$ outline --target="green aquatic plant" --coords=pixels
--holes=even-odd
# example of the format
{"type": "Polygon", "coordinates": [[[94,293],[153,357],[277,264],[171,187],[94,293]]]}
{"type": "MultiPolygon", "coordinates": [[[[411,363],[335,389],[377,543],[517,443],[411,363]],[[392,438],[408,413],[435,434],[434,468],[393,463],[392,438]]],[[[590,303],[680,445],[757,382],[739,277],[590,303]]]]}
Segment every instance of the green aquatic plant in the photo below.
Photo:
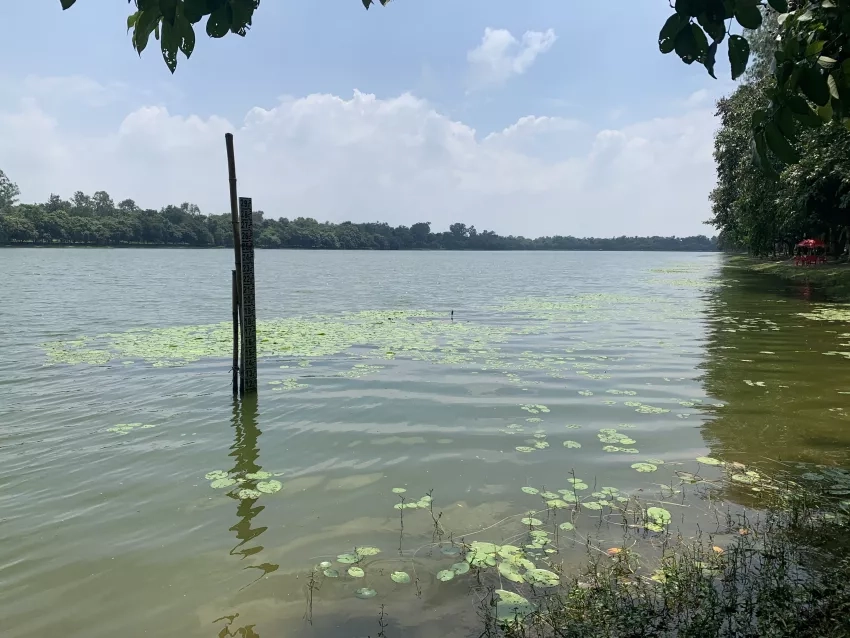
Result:
{"type": "Polygon", "coordinates": [[[545,587],[557,587],[560,583],[560,579],[558,575],[548,570],[542,569],[533,569],[527,571],[524,575],[525,581],[534,586],[545,587]]]}
{"type": "Polygon", "coordinates": [[[238,498],[241,500],[247,500],[256,499],[260,497],[261,493],[255,489],[245,488],[241,488],[237,493],[238,498]]]}
{"type": "Polygon", "coordinates": [[[535,448],[527,446],[516,446],[516,451],[524,453],[528,453],[533,452],[535,448]]]}
{"type": "Polygon", "coordinates": [[[451,566],[451,570],[457,575],[461,575],[465,574],[470,571],[470,565],[466,562],[459,562],[455,563],[451,566]]]}
{"type": "Polygon", "coordinates": [[[347,572],[351,577],[356,578],[362,578],[366,575],[364,571],[361,567],[353,566],[348,568],[347,572]]]}
{"type": "Polygon", "coordinates": [[[539,494],[539,490],[535,488],[531,487],[524,487],[520,490],[527,494],[534,495],[535,495],[539,494]]]}
{"type": "Polygon", "coordinates": [[[522,524],[530,526],[538,526],[542,525],[542,521],[536,518],[530,517],[526,517],[519,520],[522,524]]]}
{"type": "Polygon", "coordinates": [[[156,427],[155,425],[138,423],[129,423],[125,424],[118,424],[107,429],[106,432],[116,433],[120,435],[126,435],[137,429],[151,429],[156,427]]]}
{"type": "Polygon", "coordinates": [[[646,473],[653,472],[657,470],[657,466],[651,463],[643,462],[631,464],[632,468],[639,472],[646,473]]]}
{"type": "Polygon", "coordinates": [[[409,584],[411,581],[410,575],[406,572],[402,571],[395,571],[390,574],[390,579],[399,584],[409,584]]]}
{"type": "Polygon", "coordinates": [[[408,491],[404,488],[392,488],[392,493],[397,494],[402,494],[407,492],[408,491]]]}
{"type": "Polygon", "coordinates": [[[352,553],[345,553],[337,556],[337,562],[345,564],[353,564],[358,562],[362,559],[359,555],[352,553]]]}
{"type": "Polygon", "coordinates": [[[700,457],[696,457],[696,461],[702,464],[715,466],[719,466],[724,464],[723,462],[715,458],[711,457],[702,456],[700,457]]]}
{"type": "Polygon", "coordinates": [[[559,529],[563,531],[571,531],[575,529],[574,524],[570,522],[564,522],[559,525],[559,529]]]}
{"type": "Polygon", "coordinates": [[[204,478],[208,480],[215,480],[227,478],[229,476],[228,472],[220,470],[217,470],[206,473],[204,478]]]}
{"type": "Polygon", "coordinates": [[[448,570],[442,570],[438,572],[436,576],[437,580],[443,582],[447,582],[455,578],[455,572],[450,569],[448,570]]]}
{"type": "Polygon", "coordinates": [[[567,440],[563,442],[563,446],[570,449],[574,449],[581,448],[581,444],[575,441],[569,440],[567,440]]]}
{"type": "Polygon", "coordinates": [[[221,489],[229,487],[233,485],[237,484],[237,480],[227,477],[223,478],[219,478],[214,480],[210,483],[210,487],[214,489],[221,489]]]}
{"type": "Polygon", "coordinates": [[[340,574],[338,570],[331,568],[325,568],[322,573],[327,577],[330,578],[338,578],[340,574]]]}
{"type": "Polygon", "coordinates": [[[645,513],[645,519],[644,527],[652,531],[659,532],[663,532],[670,523],[672,519],[670,512],[664,508],[656,507],[649,507],[645,513]]]}
{"type": "Polygon", "coordinates": [[[365,557],[377,555],[381,551],[378,547],[365,546],[363,547],[355,547],[355,554],[359,557],[365,557]]]}
{"type": "Polygon", "coordinates": [[[582,390],[578,391],[578,394],[582,396],[593,396],[594,393],[592,391],[586,390],[582,390]]]}
{"type": "Polygon", "coordinates": [[[376,596],[377,594],[376,590],[369,588],[360,588],[355,591],[355,597],[362,599],[370,599],[376,596]]]}
{"type": "Polygon", "coordinates": [[[262,481],[258,482],[256,487],[257,491],[263,493],[268,494],[272,494],[277,492],[282,489],[282,482],[275,480],[268,481],[262,481]]]}
{"type": "Polygon", "coordinates": [[[274,475],[270,472],[264,471],[260,471],[255,473],[249,473],[245,474],[245,478],[249,480],[263,480],[271,477],[274,475]]]}

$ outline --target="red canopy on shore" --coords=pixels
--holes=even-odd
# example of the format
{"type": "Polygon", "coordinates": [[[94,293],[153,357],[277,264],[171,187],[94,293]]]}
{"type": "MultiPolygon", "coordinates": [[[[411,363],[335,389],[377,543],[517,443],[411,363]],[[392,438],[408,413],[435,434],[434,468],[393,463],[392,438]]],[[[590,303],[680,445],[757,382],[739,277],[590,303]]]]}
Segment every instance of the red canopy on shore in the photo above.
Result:
{"type": "Polygon", "coordinates": [[[825,247],[825,243],[823,241],[816,239],[805,239],[797,244],[797,247],[815,248],[818,247],[825,247]]]}

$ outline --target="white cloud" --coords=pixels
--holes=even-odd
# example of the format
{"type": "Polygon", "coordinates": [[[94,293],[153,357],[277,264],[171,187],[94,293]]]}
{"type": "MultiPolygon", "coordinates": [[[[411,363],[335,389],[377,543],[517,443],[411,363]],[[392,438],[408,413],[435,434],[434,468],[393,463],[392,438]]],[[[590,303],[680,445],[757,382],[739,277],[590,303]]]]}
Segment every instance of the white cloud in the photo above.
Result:
{"type": "Polygon", "coordinates": [[[513,76],[525,73],[539,55],[549,50],[557,38],[553,29],[544,32],[528,31],[524,33],[520,43],[507,29],[492,29],[488,27],[485,31],[480,45],[466,54],[470,67],[470,76],[471,88],[481,88],[487,86],[503,84],[513,76]]]}
{"type": "Polygon", "coordinates": [[[223,118],[176,115],[159,105],[134,109],[116,126],[105,121],[95,133],[82,133],[33,97],[0,112],[0,167],[21,186],[23,201],[45,200],[52,191],[69,197],[74,190],[107,190],[116,201],[129,197],[148,208],[191,200],[208,213],[229,210],[223,133],[234,131],[240,194],[254,197],[255,206],[271,216],[312,216],[321,220],[385,221],[398,225],[430,220],[438,231],[457,221],[507,234],[561,234],[607,236],[623,234],[689,234],[709,231],[700,223],[709,216],[707,194],[713,185],[712,136],[716,122],[707,107],[610,130],[595,131],[586,124],[562,118],[528,116],[490,135],[478,134],[472,127],[435,110],[428,102],[407,93],[387,100],[356,91],[350,99],[324,94],[284,99],[270,109],[255,107],[236,125],[223,118]]]}

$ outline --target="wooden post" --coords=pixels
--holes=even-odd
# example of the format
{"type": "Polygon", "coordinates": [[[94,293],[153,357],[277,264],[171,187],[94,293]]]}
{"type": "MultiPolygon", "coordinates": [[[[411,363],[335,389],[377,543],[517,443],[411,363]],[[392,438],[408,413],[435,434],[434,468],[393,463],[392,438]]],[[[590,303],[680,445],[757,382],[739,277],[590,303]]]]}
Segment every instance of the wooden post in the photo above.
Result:
{"type": "Polygon", "coordinates": [[[232,387],[234,396],[238,393],[239,365],[239,305],[237,275],[235,268],[232,272],[232,309],[233,331],[233,351],[232,374],[232,387]]]}
{"type": "Polygon", "coordinates": [[[242,393],[255,393],[257,389],[257,360],[254,255],[252,204],[251,198],[240,197],[239,202],[241,237],[242,279],[241,291],[242,359],[242,393]]]}
{"type": "MultiPolygon", "coordinates": [[[[229,193],[234,249],[235,267],[233,279],[235,283],[234,330],[234,370],[241,369],[239,354],[238,340],[240,324],[244,325],[244,319],[242,311],[242,271],[241,238],[239,223],[239,218],[234,148],[232,132],[225,135],[229,183],[229,193]]],[[[234,392],[236,385],[236,375],[234,381],[234,392]]]]}

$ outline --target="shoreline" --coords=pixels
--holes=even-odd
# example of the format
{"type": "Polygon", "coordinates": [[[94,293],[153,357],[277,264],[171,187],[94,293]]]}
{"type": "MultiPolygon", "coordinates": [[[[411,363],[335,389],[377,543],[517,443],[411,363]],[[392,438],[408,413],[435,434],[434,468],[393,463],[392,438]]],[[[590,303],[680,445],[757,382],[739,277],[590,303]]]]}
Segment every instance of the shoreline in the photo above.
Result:
{"type": "Polygon", "coordinates": [[[793,259],[779,260],[760,259],[741,255],[734,255],[727,258],[727,265],[745,269],[756,273],[773,276],[790,283],[799,284],[807,283],[821,290],[832,302],[845,302],[850,301],[850,262],[838,263],[834,262],[815,266],[795,266],[793,259]]]}

